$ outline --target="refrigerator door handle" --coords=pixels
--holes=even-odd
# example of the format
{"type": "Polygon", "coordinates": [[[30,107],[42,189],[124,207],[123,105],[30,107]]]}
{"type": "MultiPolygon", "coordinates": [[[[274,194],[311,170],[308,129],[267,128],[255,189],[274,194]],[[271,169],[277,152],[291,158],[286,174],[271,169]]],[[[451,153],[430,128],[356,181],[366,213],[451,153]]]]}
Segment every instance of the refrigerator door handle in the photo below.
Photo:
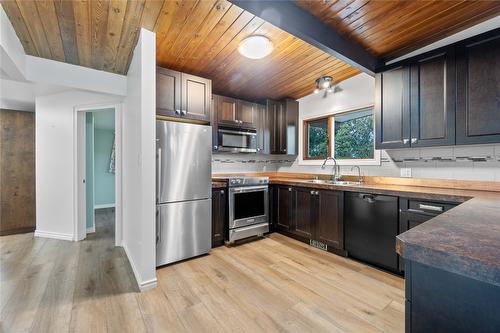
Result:
{"type": "Polygon", "coordinates": [[[158,191],[157,196],[157,203],[161,202],[160,201],[161,196],[162,192],[162,161],[161,163],[162,156],[162,152],[161,148],[158,148],[157,153],[157,178],[157,187],[158,191]]]}
{"type": "Polygon", "coordinates": [[[158,207],[158,213],[157,226],[156,233],[157,231],[156,240],[156,244],[160,243],[161,241],[162,223],[161,222],[161,211],[158,207]]]}

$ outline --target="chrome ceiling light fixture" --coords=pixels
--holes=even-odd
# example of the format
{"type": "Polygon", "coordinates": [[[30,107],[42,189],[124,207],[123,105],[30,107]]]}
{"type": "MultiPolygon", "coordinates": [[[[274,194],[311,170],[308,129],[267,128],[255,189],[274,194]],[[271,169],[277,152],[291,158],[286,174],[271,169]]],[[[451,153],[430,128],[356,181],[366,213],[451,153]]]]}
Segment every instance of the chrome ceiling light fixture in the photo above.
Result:
{"type": "Polygon", "coordinates": [[[315,94],[317,94],[321,91],[325,91],[323,97],[326,98],[328,93],[336,93],[342,91],[342,89],[338,86],[333,84],[333,78],[330,76],[322,76],[316,80],[316,87],[314,91],[315,94]]]}
{"type": "Polygon", "coordinates": [[[253,59],[261,59],[265,57],[271,53],[273,49],[273,45],[271,41],[268,37],[261,35],[252,35],[242,40],[238,48],[239,53],[248,58],[253,59]]]}

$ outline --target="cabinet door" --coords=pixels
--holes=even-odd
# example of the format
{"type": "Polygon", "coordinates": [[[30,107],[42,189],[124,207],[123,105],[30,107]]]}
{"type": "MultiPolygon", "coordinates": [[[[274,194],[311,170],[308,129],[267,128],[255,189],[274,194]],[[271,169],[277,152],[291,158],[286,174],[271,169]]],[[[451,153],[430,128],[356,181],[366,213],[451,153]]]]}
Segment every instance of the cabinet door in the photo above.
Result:
{"type": "Polygon", "coordinates": [[[181,73],[179,72],[159,67],[157,67],[156,80],[156,113],[160,115],[169,116],[180,116],[181,110],[181,73]]]}
{"type": "Polygon", "coordinates": [[[409,67],[399,67],[380,73],[376,74],[375,88],[375,143],[376,149],[385,149],[410,147],[410,109],[409,86],[409,67]]]}
{"type": "Polygon", "coordinates": [[[297,235],[310,239],[313,238],[314,218],[315,193],[315,189],[302,188],[298,187],[293,189],[294,198],[293,201],[294,205],[293,212],[293,220],[294,220],[291,231],[297,235]]]}
{"type": "Polygon", "coordinates": [[[236,125],[238,124],[237,119],[237,112],[238,100],[236,99],[224,96],[217,96],[218,101],[217,102],[217,119],[219,124],[236,125]]]}
{"type": "Polygon", "coordinates": [[[217,106],[218,96],[216,95],[212,95],[211,104],[211,115],[212,135],[212,150],[217,152],[218,148],[218,132],[217,111],[217,106]]]}
{"type": "Polygon", "coordinates": [[[271,100],[267,100],[266,107],[267,107],[268,119],[270,133],[269,138],[270,144],[270,148],[269,150],[271,154],[280,154],[280,129],[278,125],[279,113],[280,106],[279,102],[271,100]]]}
{"type": "Polygon", "coordinates": [[[212,96],[211,87],[211,80],[183,73],[181,75],[181,86],[182,106],[181,110],[182,116],[192,119],[210,122],[211,96],[212,96]]]}
{"type": "Polygon", "coordinates": [[[453,49],[418,60],[411,67],[410,80],[411,88],[411,147],[419,147],[453,145],[455,142],[455,59],[453,49]]]}
{"type": "Polygon", "coordinates": [[[256,127],[257,119],[256,115],[257,111],[257,105],[254,103],[249,102],[241,100],[239,100],[238,103],[237,115],[237,119],[240,123],[240,125],[247,127],[254,128],[256,127]]]}
{"type": "Polygon", "coordinates": [[[224,244],[225,237],[226,219],[226,189],[213,189],[212,192],[212,248],[219,246],[224,244]]]}
{"type": "Polygon", "coordinates": [[[276,113],[276,129],[278,134],[278,138],[277,147],[278,149],[277,153],[282,154],[286,154],[287,150],[287,131],[286,120],[287,122],[286,113],[286,109],[285,102],[280,102],[277,106],[276,113]]]}
{"type": "Polygon", "coordinates": [[[292,187],[284,186],[275,187],[274,197],[276,210],[275,213],[275,226],[276,230],[287,231],[287,232],[291,231],[292,215],[292,187]]]}
{"type": "Polygon", "coordinates": [[[318,200],[318,213],[314,239],[328,245],[328,246],[339,250],[344,248],[343,223],[343,192],[337,191],[327,191],[323,190],[319,191],[318,200]]]}
{"type": "Polygon", "coordinates": [[[258,110],[257,112],[258,116],[257,137],[257,141],[258,151],[266,154],[270,154],[270,125],[269,118],[267,109],[265,105],[258,105],[258,110]]]}
{"type": "Polygon", "coordinates": [[[289,155],[298,155],[298,126],[299,122],[298,118],[299,112],[299,104],[297,101],[290,99],[286,99],[285,104],[285,124],[282,129],[285,138],[285,142],[283,145],[285,149],[285,153],[289,155]]]}
{"type": "Polygon", "coordinates": [[[481,40],[474,39],[457,49],[457,119],[456,138],[457,144],[500,143],[500,33],[496,31],[481,38],[481,40]]]}

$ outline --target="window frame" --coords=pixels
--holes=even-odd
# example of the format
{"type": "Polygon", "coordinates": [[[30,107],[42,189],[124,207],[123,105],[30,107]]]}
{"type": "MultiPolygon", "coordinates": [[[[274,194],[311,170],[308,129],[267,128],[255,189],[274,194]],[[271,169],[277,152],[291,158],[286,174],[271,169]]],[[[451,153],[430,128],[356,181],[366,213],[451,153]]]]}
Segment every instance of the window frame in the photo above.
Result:
{"type": "MultiPolygon", "coordinates": [[[[370,109],[372,110],[372,115],[373,119],[372,123],[374,136],[375,134],[375,122],[374,105],[372,104],[367,105],[350,109],[341,110],[309,118],[303,118],[302,121],[303,122],[302,131],[300,138],[302,146],[300,150],[300,157],[298,161],[298,165],[321,165],[326,158],[307,158],[308,141],[307,124],[311,121],[328,118],[328,157],[332,157],[334,153],[335,137],[334,120],[335,116],[344,115],[344,114],[358,112],[370,109]]],[[[379,165],[381,164],[380,160],[381,152],[380,150],[375,149],[375,140],[374,138],[373,146],[374,154],[372,159],[336,159],[338,165],[346,165],[350,166],[355,165],[379,165]]]]}
{"type": "Polygon", "coordinates": [[[323,161],[326,157],[309,157],[308,151],[309,145],[309,133],[308,126],[311,122],[315,122],[319,120],[327,119],[327,156],[331,156],[331,151],[332,133],[331,129],[332,121],[332,117],[328,115],[322,116],[308,119],[303,121],[303,131],[304,135],[303,146],[303,160],[319,160],[323,161]]]}

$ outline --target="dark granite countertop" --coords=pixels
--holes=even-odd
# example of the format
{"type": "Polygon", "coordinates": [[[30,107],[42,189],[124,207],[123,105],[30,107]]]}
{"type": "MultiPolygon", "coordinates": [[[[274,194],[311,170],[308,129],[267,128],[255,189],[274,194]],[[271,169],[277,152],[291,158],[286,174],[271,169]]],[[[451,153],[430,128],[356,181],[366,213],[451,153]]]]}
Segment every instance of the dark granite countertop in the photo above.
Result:
{"type": "Polygon", "coordinates": [[[271,184],[277,184],[310,187],[315,188],[400,196],[405,196],[410,198],[456,202],[461,204],[442,214],[404,233],[397,236],[397,252],[404,258],[488,283],[500,286],[500,192],[474,191],[454,189],[417,186],[366,184],[349,186],[311,183],[303,179],[272,177],[271,184]]]}

